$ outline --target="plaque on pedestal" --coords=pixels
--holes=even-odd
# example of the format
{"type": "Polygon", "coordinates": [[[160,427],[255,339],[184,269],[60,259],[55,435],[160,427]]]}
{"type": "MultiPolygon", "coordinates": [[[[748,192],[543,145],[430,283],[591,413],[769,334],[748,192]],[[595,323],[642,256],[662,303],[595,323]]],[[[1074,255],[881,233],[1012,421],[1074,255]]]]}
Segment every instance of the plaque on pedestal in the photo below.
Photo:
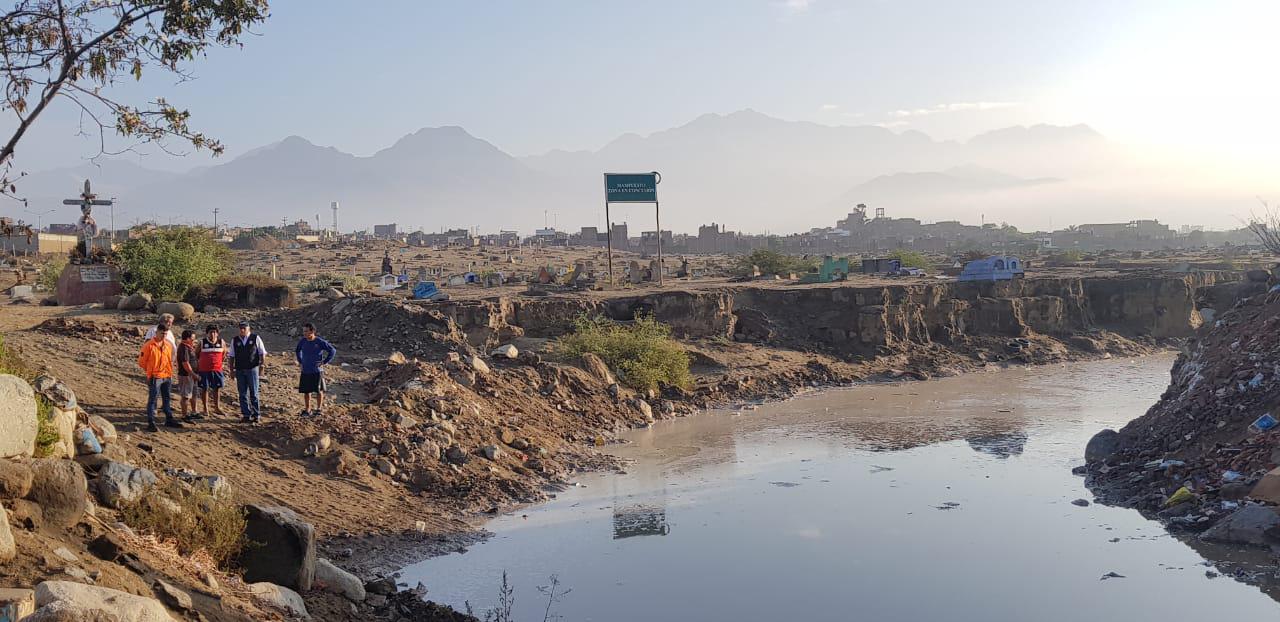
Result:
{"type": "Polygon", "coordinates": [[[106,264],[76,265],[72,264],[64,269],[57,283],[57,300],[60,305],[75,306],[103,301],[108,296],[119,295],[123,292],[118,270],[115,266],[106,264]]]}

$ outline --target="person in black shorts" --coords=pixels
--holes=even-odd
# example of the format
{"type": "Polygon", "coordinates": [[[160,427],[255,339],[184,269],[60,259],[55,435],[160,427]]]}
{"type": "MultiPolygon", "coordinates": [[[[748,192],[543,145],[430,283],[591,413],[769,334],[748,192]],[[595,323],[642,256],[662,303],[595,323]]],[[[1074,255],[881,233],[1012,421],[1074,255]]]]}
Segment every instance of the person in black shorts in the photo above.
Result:
{"type": "Polygon", "coordinates": [[[325,383],[322,369],[336,358],[337,350],[333,345],[316,334],[315,326],[311,323],[305,323],[302,328],[302,337],[296,346],[296,358],[301,368],[298,390],[304,397],[304,408],[301,413],[303,417],[320,415],[323,407],[325,383]],[[315,411],[311,410],[311,394],[317,395],[315,411]]]}

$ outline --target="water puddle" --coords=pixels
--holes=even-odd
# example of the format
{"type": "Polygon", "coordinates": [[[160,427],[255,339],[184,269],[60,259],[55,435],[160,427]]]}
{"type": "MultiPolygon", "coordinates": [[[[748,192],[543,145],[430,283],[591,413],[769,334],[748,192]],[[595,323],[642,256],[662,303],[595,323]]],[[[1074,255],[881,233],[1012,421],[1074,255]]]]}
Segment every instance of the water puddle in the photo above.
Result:
{"type": "Polygon", "coordinates": [[[493,606],[504,570],[516,589],[515,620],[542,620],[551,575],[570,592],[554,604],[554,612],[571,621],[710,620],[1047,621],[1240,618],[1270,619],[1280,606],[1257,589],[1219,576],[1198,552],[1133,511],[1071,502],[1090,498],[1081,478],[1070,475],[1088,438],[1102,427],[1117,427],[1144,412],[1167,386],[1171,355],[983,373],[927,382],[831,390],[752,410],[709,414],[633,433],[616,452],[635,461],[626,475],[593,475],[549,504],[490,522],[494,537],[463,554],[432,559],[405,569],[402,581],[427,584],[430,598],[460,607],[468,600],[479,612],[493,606]]]}

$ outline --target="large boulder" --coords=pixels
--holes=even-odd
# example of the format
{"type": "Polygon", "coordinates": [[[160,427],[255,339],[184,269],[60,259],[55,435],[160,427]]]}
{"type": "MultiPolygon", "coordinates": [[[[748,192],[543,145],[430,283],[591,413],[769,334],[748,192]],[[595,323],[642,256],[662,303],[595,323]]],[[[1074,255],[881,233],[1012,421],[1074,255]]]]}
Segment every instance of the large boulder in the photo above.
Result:
{"type": "Polygon", "coordinates": [[[94,429],[95,433],[100,441],[105,444],[115,443],[118,439],[118,434],[113,424],[101,416],[95,415],[90,415],[88,419],[90,426],[94,429]]]}
{"type": "Polygon", "coordinates": [[[1268,506],[1249,504],[1240,508],[1200,535],[1202,540],[1210,542],[1264,546],[1280,544],[1280,514],[1268,506]]]}
{"type": "Polygon", "coordinates": [[[267,582],[260,582],[247,585],[248,589],[255,599],[262,603],[285,612],[293,616],[305,619],[310,619],[304,600],[298,593],[285,587],[267,582]]]}
{"type": "Polygon", "coordinates": [[[80,465],[72,461],[60,459],[48,458],[33,461],[31,465],[33,476],[32,486],[27,498],[40,506],[45,525],[49,527],[62,528],[73,526],[83,517],[87,507],[87,480],[80,465]]]}
{"type": "Polygon", "coordinates": [[[156,305],[156,314],[168,313],[174,316],[176,323],[183,324],[192,320],[195,315],[195,309],[191,304],[184,302],[161,302],[156,305]]]}
{"type": "Polygon", "coordinates": [[[1104,429],[1093,436],[1086,445],[1085,452],[1085,461],[1091,464],[1105,461],[1117,452],[1121,446],[1121,435],[1113,429],[1104,429]]]}
{"type": "Polygon", "coordinates": [[[120,300],[117,306],[117,310],[128,311],[135,311],[147,308],[151,302],[151,295],[140,292],[128,296],[120,300]]]}
{"type": "Polygon", "coordinates": [[[16,555],[16,545],[10,527],[7,513],[2,505],[0,505],[0,563],[4,563],[13,559],[16,555]]]}
{"type": "Polygon", "coordinates": [[[54,406],[68,410],[74,410],[77,405],[76,397],[73,391],[63,382],[52,376],[45,374],[38,375],[32,384],[35,391],[44,397],[54,406]]]}
{"type": "Polygon", "coordinates": [[[159,481],[155,474],[148,469],[135,467],[121,462],[111,461],[101,467],[96,480],[98,499],[106,506],[119,509],[124,503],[135,501],[159,481]]]}
{"type": "Polygon", "coordinates": [[[7,458],[17,456],[30,456],[34,453],[36,436],[38,431],[37,406],[34,390],[27,382],[16,376],[10,375],[0,375],[0,458],[7,458]]]}
{"type": "Polygon", "coordinates": [[[249,542],[238,559],[246,582],[267,582],[303,591],[310,591],[316,568],[315,533],[313,527],[290,509],[279,506],[247,505],[246,510],[246,538],[249,542]]]}
{"type": "Polygon", "coordinates": [[[1264,475],[1261,479],[1249,492],[1248,496],[1253,499],[1273,504],[1280,504],[1280,466],[1264,475]]]}
{"type": "Polygon", "coordinates": [[[32,471],[27,465],[14,461],[0,459],[0,499],[19,499],[24,497],[30,492],[33,478],[32,471]]]}
{"type": "Polygon", "coordinates": [[[37,610],[30,616],[23,618],[23,622],[174,622],[160,601],[107,588],[66,581],[46,581],[36,586],[35,595],[37,610]]]}
{"type": "Polygon", "coordinates": [[[363,602],[367,595],[363,582],[357,577],[351,573],[339,568],[326,559],[321,558],[317,560],[314,581],[317,588],[341,595],[354,602],[363,602]]]}

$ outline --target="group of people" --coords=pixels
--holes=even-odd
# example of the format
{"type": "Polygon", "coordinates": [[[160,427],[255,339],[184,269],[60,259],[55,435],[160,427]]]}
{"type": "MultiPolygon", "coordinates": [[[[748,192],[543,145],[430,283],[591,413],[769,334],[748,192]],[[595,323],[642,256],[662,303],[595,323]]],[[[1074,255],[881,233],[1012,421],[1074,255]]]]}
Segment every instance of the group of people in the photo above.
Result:
{"type": "MultiPolygon", "coordinates": [[[[239,322],[237,335],[229,343],[222,339],[218,325],[208,325],[198,342],[194,330],[183,330],[176,340],[173,333],[174,316],[161,314],[161,321],[148,331],[137,362],[147,376],[148,394],[146,412],[148,431],[157,432],[157,408],[165,414],[164,427],[177,428],[209,416],[211,402],[214,415],[223,416],[219,396],[229,371],[236,384],[242,424],[258,424],[261,419],[260,380],[268,354],[262,339],[254,333],[248,322],[239,322]],[[181,420],[174,416],[170,400],[176,382],[181,420]]],[[[324,368],[336,358],[337,350],[331,343],[319,337],[313,324],[307,323],[302,326],[302,336],[295,349],[295,359],[301,366],[297,391],[304,396],[303,417],[322,415],[325,387],[324,368]],[[311,396],[316,395],[315,410],[311,406],[311,396]]]]}

